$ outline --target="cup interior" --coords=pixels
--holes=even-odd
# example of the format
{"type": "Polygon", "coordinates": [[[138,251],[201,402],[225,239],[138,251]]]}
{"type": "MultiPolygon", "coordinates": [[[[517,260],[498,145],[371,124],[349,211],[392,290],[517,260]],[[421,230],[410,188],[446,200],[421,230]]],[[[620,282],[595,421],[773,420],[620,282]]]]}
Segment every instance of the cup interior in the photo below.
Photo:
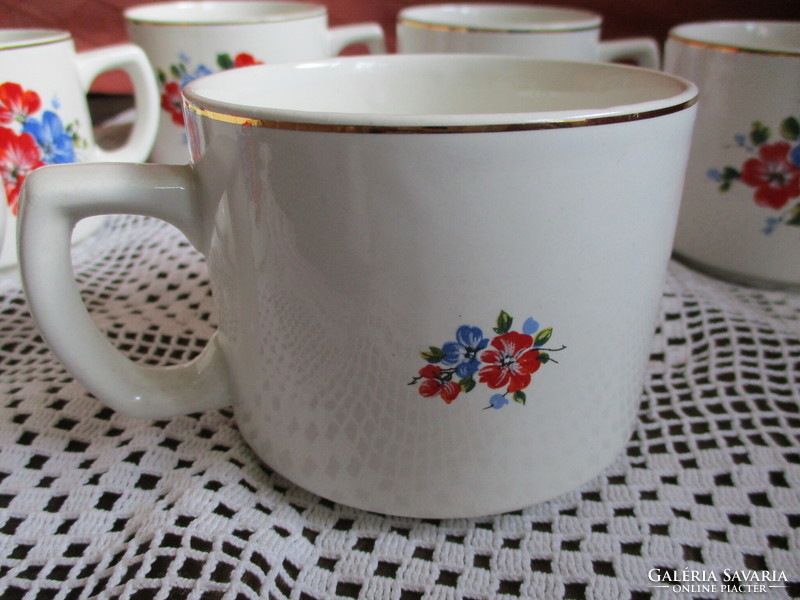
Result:
{"type": "Polygon", "coordinates": [[[325,7],[312,2],[241,0],[206,0],[167,2],[142,5],[129,8],[124,11],[125,18],[130,22],[163,25],[219,25],[243,23],[267,23],[308,18],[327,14],[325,7]]]}
{"type": "Polygon", "coordinates": [[[800,21],[732,21],[726,22],[691,23],[678,26],[671,31],[670,37],[691,42],[726,49],[737,49],[747,51],[783,53],[800,55],[800,21]]]}
{"type": "Polygon", "coordinates": [[[333,124],[374,127],[389,126],[437,127],[506,124],[539,124],[543,127],[584,124],[602,119],[632,120],[655,111],[670,110],[695,100],[696,88],[688,81],[659,72],[609,64],[538,60],[525,57],[481,55],[387,55],[329,59],[316,62],[271,64],[223,72],[196,80],[183,89],[189,110],[251,121],[333,124]]]}
{"type": "Polygon", "coordinates": [[[0,50],[45,44],[67,40],[71,37],[68,31],[42,29],[0,29],[0,50]]]}
{"type": "Polygon", "coordinates": [[[538,6],[507,4],[441,4],[413,6],[402,10],[399,16],[400,22],[412,25],[425,25],[471,31],[511,31],[520,32],[555,31],[598,28],[601,24],[601,17],[593,12],[577,9],[548,6],[538,6]]]}

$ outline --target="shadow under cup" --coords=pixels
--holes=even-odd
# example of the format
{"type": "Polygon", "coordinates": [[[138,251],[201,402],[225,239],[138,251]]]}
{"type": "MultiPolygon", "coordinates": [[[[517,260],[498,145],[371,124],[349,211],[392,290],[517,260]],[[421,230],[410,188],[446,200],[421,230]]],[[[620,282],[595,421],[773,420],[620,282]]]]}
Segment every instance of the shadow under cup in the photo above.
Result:
{"type": "MultiPolygon", "coordinates": [[[[105,350],[71,352],[76,321],[48,299],[53,287],[36,287],[49,267],[44,258],[25,270],[33,308],[48,340],[64,361],[99,398],[119,410],[150,417],[232,404],[241,433],[260,458],[294,483],[337,502],[382,513],[419,517],[468,517],[518,509],[576,488],[614,460],[631,435],[658,313],[691,136],[696,90],[690,82],[656,72],[626,67],[491,56],[400,56],[396,55],[253,67],[200,78],[183,89],[193,165],[168,167],[142,164],[125,178],[130,189],[110,200],[100,184],[82,196],[98,197],[99,210],[136,210],[177,223],[206,257],[220,316],[219,329],[199,362],[166,372],[134,366],[124,367],[105,350]]],[[[43,177],[29,192],[46,198],[43,177]]]]}

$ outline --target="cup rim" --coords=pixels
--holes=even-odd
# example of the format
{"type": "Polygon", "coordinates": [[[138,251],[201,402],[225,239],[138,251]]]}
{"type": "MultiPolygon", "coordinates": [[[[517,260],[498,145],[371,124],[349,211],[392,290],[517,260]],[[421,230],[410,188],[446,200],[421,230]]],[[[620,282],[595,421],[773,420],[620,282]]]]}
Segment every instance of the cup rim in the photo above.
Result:
{"type": "Polygon", "coordinates": [[[485,3],[451,3],[414,5],[403,8],[398,15],[398,25],[424,29],[465,33],[561,33],[600,29],[602,22],[601,15],[590,10],[552,5],[532,5],[484,2],[485,3]],[[495,24],[488,23],[474,24],[465,16],[478,11],[490,11],[497,16],[502,12],[526,13],[532,15],[565,15],[562,19],[553,21],[521,22],[517,20],[501,19],[495,24]]]}
{"type": "Polygon", "coordinates": [[[774,30],[793,30],[800,33],[800,21],[774,20],[731,20],[727,21],[703,21],[686,23],[673,27],[668,34],[668,39],[689,46],[731,53],[741,53],[800,57],[800,46],[790,46],[777,43],[767,43],[760,41],[752,34],[759,30],[764,30],[768,28],[774,30]],[[749,37],[738,42],[729,37],[728,33],[745,35],[749,37]]]}
{"type": "Polygon", "coordinates": [[[324,5],[313,2],[305,2],[281,0],[179,0],[135,5],[123,10],[123,17],[129,24],[163,26],[209,26],[276,23],[308,19],[327,15],[327,10],[324,5]],[[215,11],[215,15],[209,19],[198,19],[191,11],[198,8],[208,11],[215,11]],[[259,11],[252,11],[258,8],[287,9],[281,12],[259,11]],[[236,8],[246,8],[251,10],[250,14],[237,14],[236,8]],[[221,13],[214,9],[223,9],[221,13]]]}
{"type": "Polygon", "coordinates": [[[5,50],[29,47],[38,46],[67,41],[71,39],[71,35],[68,31],[55,29],[12,28],[14,29],[0,29],[0,50],[5,50]]]}
{"type": "MultiPolygon", "coordinates": [[[[462,133],[501,132],[569,128],[637,121],[678,112],[694,106],[698,97],[697,86],[686,79],[658,71],[623,65],[538,59],[518,56],[436,54],[414,55],[408,54],[340,57],[312,62],[268,64],[217,73],[193,81],[182,90],[184,111],[217,121],[245,126],[275,129],[348,133],[462,133]],[[245,89],[245,78],[251,78],[261,72],[349,69],[362,72],[381,67],[391,68],[391,63],[422,64],[431,69],[440,68],[439,73],[446,72],[458,63],[467,63],[467,68],[480,68],[488,72],[499,68],[528,69],[533,75],[539,70],[546,74],[547,69],[573,69],[577,75],[580,69],[588,71],[607,70],[611,76],[638,78],[642,89],[652,90],[652,85],[658,82],[663,86],[661,96],[610,106],[588,106],[584,108],[531,110],[526,112],[489,112],[417,113],[347,112],[247,105],[240,102],[211,96],[221,90],[245,89]]],[[[397,65],[398,73],[404,68],[397,65]]]]}

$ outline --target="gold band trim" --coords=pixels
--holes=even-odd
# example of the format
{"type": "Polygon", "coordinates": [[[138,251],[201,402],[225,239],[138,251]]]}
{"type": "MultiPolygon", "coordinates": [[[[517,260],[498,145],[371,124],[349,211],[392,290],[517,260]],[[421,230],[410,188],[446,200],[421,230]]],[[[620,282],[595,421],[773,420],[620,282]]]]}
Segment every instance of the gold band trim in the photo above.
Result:
{"type": "MultiPolygon", "coordinates": [[[[124,13],[125,20],[132,24],[155,26],[184,26],[188,27],[199,26],[250,25],[290,22],[326,16],[327,12],[326,8],[313,3],[294,3],[287,2],[280,3],[292,8],[290,12],[254,13],[237,17],[220,17],[216,19],[206,21],[194,19],[187,16],[172,19],[146,15],[148,13],[152,14],[153,10],[146,6],[132,7],[124,13]],[[306,8],[300,12],[299,7],[306,8]]],[[[242,4],[239,2],[232,2],[232,6],[242,4]]],[[[255,7],[259,3],[253,3],[255,7]]]]}
{"type": "Polygon", "coordinates": [[[305,20],[325,16],[326,12],[323,10],[317,13],[309,13],[299,14],[295,16],[284,16],[273,18],[241,19],[237,19],[213,21],[163,21],[149,20],[145,18],[139,18],[127,17],[128,22],[139,26],[144,25],[158,27],[190,27],[213,26],[240,25],[257,25],[282,23],[305,20]]]}
{"type": "Polygon", "coordinates": [[[13,40],[9,39],[5,40],[0,40],[0,51],[6,50],[10,50],[40,46],[68,41],[72,38],[68,32],[59,32],[42,30],[43,35],[27,39],[13,40]]]}
{"type": "Polygon", "coordinates": [[[508,28],[510,29],[487,27],[465,26],[429,23],[402,17],[399,19],[399,23],[405,26],[423,29],[446,32],[467,33],[507,33],[511,34],[518,33],[541,33],[545,34],[550,33],[563,33],[587,31],[599,29],[601,25],[599,22],[585,25],[571,27],[549,28],[540,28],[533,26],[525,29],[519,28],[508,28]]]}
{"type": "Polygon", "coordinates": [[[433,126],[416,125],[353,125],[297,122],[250,118],[227,114],[201,108],[184,99],[184,105],[187,110],[199,116],[218,121],[242,126],[284,130],[318,132],[376,134],[437,134],[505,132],[569,128],[637,121],[666,115],[684,110],[694,105],[698,101],[696,96],[684,103],[659,109],[643,112],[620,115],[579,118],[540,122],[472,125],[433,126]]]}
{"type": "Polygon", "coordinates": [[[767,55],[777,56],[800,57],[800,49],[793,51],[770,50],[737,46],[719,43],[701,41],[684,37],[679,34],[670,34],[669,38],[675,41],[691,47],[703,49],[715,50],[730,53],[743,53],[767,55]]]}

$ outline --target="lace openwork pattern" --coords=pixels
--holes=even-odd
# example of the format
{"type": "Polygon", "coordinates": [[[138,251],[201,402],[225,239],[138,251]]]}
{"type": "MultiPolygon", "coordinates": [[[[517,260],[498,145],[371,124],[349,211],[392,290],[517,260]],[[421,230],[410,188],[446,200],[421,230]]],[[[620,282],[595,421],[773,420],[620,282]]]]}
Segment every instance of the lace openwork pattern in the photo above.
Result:
{"type": "MultiPolygon", "coordinates": [[[[673,263],[670,267],[635,431],[622,456],[599,476],[576,491],[519,512],[471,520],[420,520],[386,517],[339,506],[296,487],[261,464],[240,439],[230,411],[221,410],[154,421],[130,419],[103,406],[65,371],[43,342],[31,318],[15,271],[0,274],[0,595],[4,599],[191,599],[196,600],[365,598],[392,600],[522,598],[638,600],[666,598],[800,598],[800,295],[761,291],[720,282],[673,263]],[[719,586],[749,583],[757,575],[765,589],[719,586]],[[670,581],[681,574],[695,577],[695,581],[670,581]]],[[[95,235],[73,249],[75,273],[84,300],[98,326],[132,359],[151,365],[179,364],[201,350],[215,329],[215,309],[202,257],[169,225],[139,217],[114,217],[95,235]]]]}

